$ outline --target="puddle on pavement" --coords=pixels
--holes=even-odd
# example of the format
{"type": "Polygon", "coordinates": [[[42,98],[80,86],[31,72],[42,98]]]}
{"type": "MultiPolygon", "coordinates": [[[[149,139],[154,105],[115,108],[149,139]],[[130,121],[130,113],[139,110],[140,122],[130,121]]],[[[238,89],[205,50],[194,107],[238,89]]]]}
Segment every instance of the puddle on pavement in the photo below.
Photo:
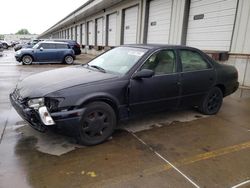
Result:
{"type": "Polygon", "coordinates": [[[74,138],[70,137],[64,136],[55,132],[50,131],[44,132],[46,133],[41,133],[35,130],[25,123],[24,125],[19,125],[19,127],[14,126],[14,127],[19,134],[21,134],[22,138],[30,138],[32,137],[36,139],[35,149],[43,153],[49,154],[51,155],[60,156],[76,149],[77,148],[81,148],[85,147],[77,144],[74,138]]]}

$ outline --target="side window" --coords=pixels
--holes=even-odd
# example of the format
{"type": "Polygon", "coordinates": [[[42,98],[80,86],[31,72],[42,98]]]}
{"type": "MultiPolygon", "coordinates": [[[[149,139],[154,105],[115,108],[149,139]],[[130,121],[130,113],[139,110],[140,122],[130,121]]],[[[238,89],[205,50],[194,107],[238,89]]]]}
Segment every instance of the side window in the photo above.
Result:
{"type": "Polygon", "coordinates": [[[176,66],[175,55],[173,51],[171,50],[162,50],[152,55],[145,63],[142,67],[141,69],[150,69],[154,71],[155,73],[155,75],[159,75],[168,74],[176,72],[176,66]]]}
{"type": "Polygon", "coordinates": [[[68,46],[65,44],[57,44],[56,47],[58,49],[68,49],[68,46]]]}
{"type": "Polygon", "coordinates": [[[183,72],[194,71],[207,69],[212,67],[204,60],[200,54],[194,51],[186,50],[180,50],[180,56],[182,64],[182,70],[183,72]]]}

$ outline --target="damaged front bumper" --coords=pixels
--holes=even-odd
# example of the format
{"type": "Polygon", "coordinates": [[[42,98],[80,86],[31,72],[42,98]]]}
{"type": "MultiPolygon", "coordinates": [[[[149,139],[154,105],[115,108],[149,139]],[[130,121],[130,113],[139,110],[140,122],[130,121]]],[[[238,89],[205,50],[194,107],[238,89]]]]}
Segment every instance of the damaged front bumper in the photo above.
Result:
{"type": "Polygon", "coordinates": [[[35,129],[41,132],[45,132],[49,126],[57,125],[58,126],[69,126],[77,128],[78,127],[80,123],[81,117],[85,110],[85,108],[78,109],[74,110],[65,111],[57,112],[50,113],[46,106],[42,106],[37,110],[35,110],[27,106],[21,101],[14,97],[16,96],[12,94],[10,94],[10,100],[12,105],[21,117],[26,121],[35,129]]]}

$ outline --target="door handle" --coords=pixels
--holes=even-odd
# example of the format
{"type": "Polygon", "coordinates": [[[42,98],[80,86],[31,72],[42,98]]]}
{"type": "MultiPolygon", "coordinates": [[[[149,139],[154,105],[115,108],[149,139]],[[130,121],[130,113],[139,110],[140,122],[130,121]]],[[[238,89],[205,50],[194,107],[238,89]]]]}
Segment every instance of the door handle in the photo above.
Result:
{"type": "Polygon", "coordinates": [[[175,84],[180,85],[181,85],[181,81],[180,83],[179,81],[175,84]]]}

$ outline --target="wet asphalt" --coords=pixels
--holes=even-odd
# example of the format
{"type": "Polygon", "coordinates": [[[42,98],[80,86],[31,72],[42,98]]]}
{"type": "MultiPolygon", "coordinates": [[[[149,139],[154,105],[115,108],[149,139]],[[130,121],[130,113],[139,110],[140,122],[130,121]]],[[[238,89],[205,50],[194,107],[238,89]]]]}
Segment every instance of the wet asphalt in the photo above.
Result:
{"type": "MultiPolygon", "coordinates": [[[[236,185],[240,187],[250,187],[250,95],[248,90],[238,91],[232,96],[225,98],[221,111],[216,116],[205,116],[193,110],[184,110],[154,114],[129,121],[121,124],[121,128],[117,130],[110,140],[100,145],[89,147],[77,145],[74,139],[61,132],[52,132],[40,133],[32,129],[27,123],[22,120],[11,106],[9,101],[8,96],[18,82],[28,76],[40,72],[68,66],[57,64],[39,64],[28,66],[21,65],[15,61],[13,51],[8,49],[0,59],[0,188],[11,188],[15,187],[24,188],[34,188],[103,187],[111,188],[122,187],[144,188],[161,187],[232,187],[236,185]]],[[[89,56],[80,55],[75,62],[80,63],[89,61],[89,56]]]]}

